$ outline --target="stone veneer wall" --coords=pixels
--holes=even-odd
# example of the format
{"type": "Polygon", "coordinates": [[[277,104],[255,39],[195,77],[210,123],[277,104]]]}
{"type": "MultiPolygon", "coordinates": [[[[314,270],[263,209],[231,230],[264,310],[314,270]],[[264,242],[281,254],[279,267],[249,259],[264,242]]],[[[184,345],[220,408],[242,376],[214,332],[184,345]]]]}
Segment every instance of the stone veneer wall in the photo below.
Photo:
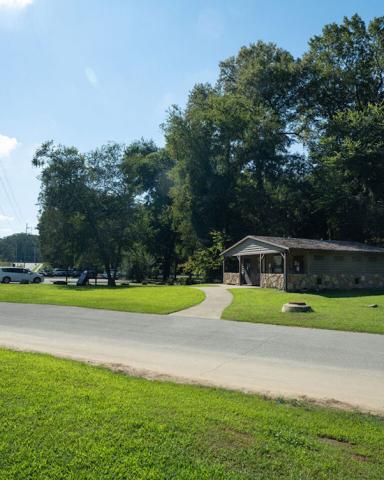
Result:
{"type": "Polygon", "coordinates": [[[233,285],[239,285],[239,273],[225,272],[224,275],[223,282],[224,284],[233,285]]]}
{"type": "Polygon", "coordinates": [[[284,289],[284,274],[270,273],[262,273],[261,276],[260,282],[260,286],[263,288],[276,288],[282,290],[284,289]]]}
{"type": "MultiPolygon", "coordinates": [[[[384,274],[346,274],[341,273],[337,274],[288,274],[288,291],[313,290],[336,289],[378,289],[384,289],[384,274]],[[318,284],[319,277],[321,280],[321,284],[318,284]],[[355,282],[358,278],[358,283],[355,282]]],[[[260,286],[263,288],[274,288],[284,290],[284,274],[273,274],[261,273],[260,286]]],[[[224,284],[233,285],[239,285],[239,273],[224,272],[224,284]]]]}
{"type": "Polygon", "coordinates": [[[340,273],[336,274],[288,274],[288,290],[293,291],[298,291],[307,289],[310,290],[338,289],[366,289],[364,288],[379,289],[384,288],[384,274],[349,274],[340,273]],[[318,283],[318,279],[321,279],[321,284],[318,283]]]}

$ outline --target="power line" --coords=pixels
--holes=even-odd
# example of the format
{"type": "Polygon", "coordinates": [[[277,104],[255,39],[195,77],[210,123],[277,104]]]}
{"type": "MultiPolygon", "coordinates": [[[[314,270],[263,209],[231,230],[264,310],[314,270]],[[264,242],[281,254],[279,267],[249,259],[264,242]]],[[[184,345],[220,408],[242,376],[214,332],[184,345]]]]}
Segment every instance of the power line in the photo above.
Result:
{"type": "Polygon", "coordinates": [[[5,220],[8,224],[9,227],[12,231],[12,225],[8,216],[5,212],[0,202],[0,212],[3,216],[5,220]]]}
{"type": "Polygon", "coordinates": [[[22,216],[23,216],[16,197],[14,194],[12,186],[8,178],[6,170],[0,159],[0,168],[3,174],[3,177],[13,203],[16,207],[17,215],[18,216],[20,221],[22,220],[22,216]]]}
{"type": "Polygon", "coordinates": [[[2,177],[0,175],[0,182],[5,195],[8,201],[9,207],[12,211],[12,212],[20,223],[21,223],[21,220],[19,215],[18,215],[14,205],[12,201],[6,186],[4,181],[2,177]]]}
{"type": "Polygon", "coordinates": [[[0,175],[0,181],[4,191],[5,195],[6,196],[10,207],[13,211],[18,221],[21,223],[23,222],[22,218],[22,214],[17,200],[13,192],[13,190],[8,178],[6,171],[0,159],[0,168],[2,175],[0,175]]]}

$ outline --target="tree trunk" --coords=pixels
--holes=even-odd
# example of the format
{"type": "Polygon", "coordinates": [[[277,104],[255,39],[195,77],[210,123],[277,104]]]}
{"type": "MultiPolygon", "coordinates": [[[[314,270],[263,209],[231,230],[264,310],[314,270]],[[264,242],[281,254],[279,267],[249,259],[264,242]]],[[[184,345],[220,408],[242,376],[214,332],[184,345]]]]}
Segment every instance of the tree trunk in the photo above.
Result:
{"type": "Polygon", "coordinates": [[[171,272],[172,256],[172,251],[167,251],[163,259],[162,277],[164,282],[168,280],[170,276],[171,272]]]}
{"type": "Polygon", "coordinates": [[[108,264],[108,266],[107,265],[106,270],[108,281],[108,286],[111,287],[116,287],[116,270],[113,276],[111,273],[111,269],[108,264]]]}

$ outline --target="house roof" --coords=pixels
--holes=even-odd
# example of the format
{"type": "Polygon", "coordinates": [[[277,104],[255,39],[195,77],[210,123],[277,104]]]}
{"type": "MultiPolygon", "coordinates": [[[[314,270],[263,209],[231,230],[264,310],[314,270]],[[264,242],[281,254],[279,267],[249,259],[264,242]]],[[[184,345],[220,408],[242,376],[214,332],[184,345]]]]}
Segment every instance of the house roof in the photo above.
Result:
{"type": "Polygon", "coordinates": [[[238,242],[223,252],[224,254],[247,239],[253,239],[264,243],[273,247],[277,247],[284,250],[315,250],[341,252],[374,253],[384,253],[384,248],[379,247],[357,242],[326,240],[305,239],[285,237],[263,236],[257,236],[249,235],[238,242]]]}

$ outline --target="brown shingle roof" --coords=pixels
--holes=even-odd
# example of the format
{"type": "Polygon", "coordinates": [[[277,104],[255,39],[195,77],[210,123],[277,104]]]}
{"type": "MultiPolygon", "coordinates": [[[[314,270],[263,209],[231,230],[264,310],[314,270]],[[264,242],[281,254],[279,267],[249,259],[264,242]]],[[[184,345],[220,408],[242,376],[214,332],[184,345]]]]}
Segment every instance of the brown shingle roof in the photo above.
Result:
{"type": "Polygon", "coordinates": [[[326,240],[303,239],[299,238],[264,236],[249,236],[245,238],[251,238],[265,242],[280,247],[288,249],[318,250],[329,251],[352,252],[380,253],[384,253],[384,248],[379,247],[357,242],[326,240]]]}

